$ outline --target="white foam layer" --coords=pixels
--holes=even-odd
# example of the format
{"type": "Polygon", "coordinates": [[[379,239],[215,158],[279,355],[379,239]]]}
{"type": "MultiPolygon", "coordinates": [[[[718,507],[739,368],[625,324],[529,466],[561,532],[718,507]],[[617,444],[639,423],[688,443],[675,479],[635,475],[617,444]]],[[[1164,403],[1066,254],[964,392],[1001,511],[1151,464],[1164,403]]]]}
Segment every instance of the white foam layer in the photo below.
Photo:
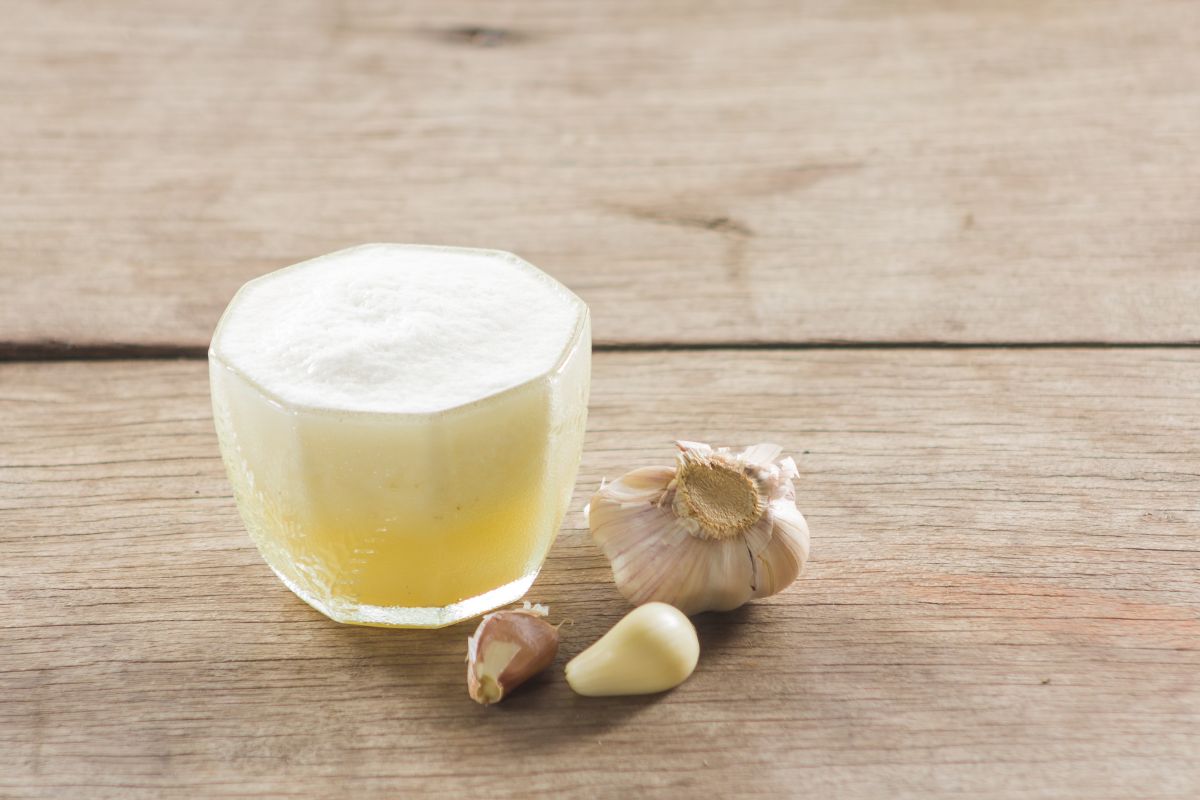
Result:
{"type": "Polygon", "coordinates": [[[227,311],[212,344],[217,356],[286,402],[355,411],[430,412],[457,406],[519,384],[553,369],[572,337],[584,308],[580,300],[559,284],[513,256],[495,252],[403,245],[366,245],[333,254],[271,274],[246,285],[227,311]]]}

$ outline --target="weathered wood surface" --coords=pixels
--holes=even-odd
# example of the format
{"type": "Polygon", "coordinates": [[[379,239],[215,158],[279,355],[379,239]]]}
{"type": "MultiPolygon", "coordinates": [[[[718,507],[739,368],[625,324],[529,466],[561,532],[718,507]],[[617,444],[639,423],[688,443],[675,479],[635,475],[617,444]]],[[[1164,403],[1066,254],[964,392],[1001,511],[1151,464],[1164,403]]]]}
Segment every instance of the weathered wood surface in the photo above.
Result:
{"type": "Polygon", "coordinates": [[[1200,354],[1184,350],[941,351],[639,353],[598,355],[588,446],[572,511],[532,596],[570,620],[561,657],[546,680],[498,708],[481,709],[466,698],[462,661],[469,624],[433,633],[340,627],[315,614],[278,583],[250,546],[228,494],[211,428],[204,365],[198,361],[0,365],[0,795],[5,797],[432,796],[452,798],[548,796],[627,797],[1196,797],[1200,792],[1200,404],[1200,354]],[[799,500],[814,530],[814,557],[806,576],[787,593],[732,614],[699,617],[703,654],[697,674],[676,692],[655,698],[588,700],[571,695],[560,666],[625,611],[600,556],[587,539],[579,509],[601,476],[666,459],[675,435],[736,444],[774,438],[800,458],[799,500]]]}
{"type": "Polygon", "coordinates": [[[598,343],[882,341],[1200,341],[1200,158],[1200,4],[1187,0],[1146,3],[1093,0],[652,2],[266,2],[10,2],[0,49],[0,350],[11,356],[64,348],[201,350],[234,288],[252,275],[364,240],[421,241],[513,249],[560,277],[593,305],[598,343]]]}

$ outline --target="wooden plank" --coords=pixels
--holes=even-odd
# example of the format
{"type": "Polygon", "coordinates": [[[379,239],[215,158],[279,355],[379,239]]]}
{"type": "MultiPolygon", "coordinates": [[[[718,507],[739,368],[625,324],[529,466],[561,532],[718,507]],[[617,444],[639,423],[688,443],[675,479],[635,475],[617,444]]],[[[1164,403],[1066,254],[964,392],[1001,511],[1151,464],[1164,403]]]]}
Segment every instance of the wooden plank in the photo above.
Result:
{"type": "Polygon", "coordinates": [[[1198,255],[1200,161],[1190,155],[1200,134],[1200,5],[1194,2],[894,0],[609,3],[562,0],[385,3],[369,2],[52,3],[7,2],[0,60],[0,267],[5,282],[0,349],[26,354],[69,346],[200,350],[234,289],[252,275],[363,241],[417,241],[494,247],[518,252],[562,278],[593,305],[598,342],[1200,341],[1198,255]]]}
{"type": "Polygon", "coordinates": [[[467,699],[462,661],[469,624],[430,633],[339,627],[304,606],[276,581],[249,544],[228,495],[210,423],[204,365],[196,361],[0,365],[0,607],[0,794],[10,797],[380,796],[687,796],[1192,798],[1200,791],[1200,550],[1200,454],[1200,354],[1186,350],[743,352],[598,354],[587,452],[568,522],[532,595],[569,620],[560,659],[543,683],[492,709],[467,699]],[[560,666],[626,610],[584,529],[580,508],[601,477],[665,459],[676,435],[734,444],[776,439],[800,458],[799,499],[814,531],[814,558],[805,578],[782,595],[729,614],[698,617],[704,654],[696,675],[676,692],[653,698],[590,700],[571,695],[560,666]]]}

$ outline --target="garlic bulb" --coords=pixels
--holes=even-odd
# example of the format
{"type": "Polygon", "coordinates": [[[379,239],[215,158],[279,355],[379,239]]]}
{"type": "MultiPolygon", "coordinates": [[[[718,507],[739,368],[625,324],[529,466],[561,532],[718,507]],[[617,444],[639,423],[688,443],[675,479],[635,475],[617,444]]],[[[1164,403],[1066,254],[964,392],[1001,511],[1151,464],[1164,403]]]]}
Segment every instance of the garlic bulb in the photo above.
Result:
{"type": "Polygon", "coordinates": [[[679,441],[676,467],[643,467],[599,487],[587,510],[592,537],[609,559],[618,589],[634,605],[661,600],[690,615],[708,610],[731,610],[754,598],[770,596],[789,586],[800,573],[809,554],[809,533],[804,519],[795,505],[793,479],[799,474],[791,457],[776,461],[782,448],[771,444],[758,444],[736,454],[700,443],[679,441]]]}

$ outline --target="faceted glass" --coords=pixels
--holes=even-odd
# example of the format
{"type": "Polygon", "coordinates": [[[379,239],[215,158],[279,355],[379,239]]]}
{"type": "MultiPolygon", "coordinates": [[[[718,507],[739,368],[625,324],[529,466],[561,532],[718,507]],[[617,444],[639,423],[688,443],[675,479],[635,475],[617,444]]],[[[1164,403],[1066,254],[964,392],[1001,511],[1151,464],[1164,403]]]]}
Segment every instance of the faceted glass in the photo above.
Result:
{"type": "MultiPolygon", "coordinates": [[[[438,627],[467,619],[520,598],[535,579],[565,514],[574,485],[586,420],[590,373],[590,323],[586,305],[569,294],[577,308],[575,330],[553,369],[513,387],[434,413],[363,412],[289,403],[253,381],[222,354],[219,324],[209,354],[213,411],[222,455],[242,519],[266,562],[295,595],[338,622],[385,626],[438,627]]],[[[235,296],[221,323],[237,308],[235,296]]],[[[287,270],[257,279],[269,282],[287,270]]]]}

